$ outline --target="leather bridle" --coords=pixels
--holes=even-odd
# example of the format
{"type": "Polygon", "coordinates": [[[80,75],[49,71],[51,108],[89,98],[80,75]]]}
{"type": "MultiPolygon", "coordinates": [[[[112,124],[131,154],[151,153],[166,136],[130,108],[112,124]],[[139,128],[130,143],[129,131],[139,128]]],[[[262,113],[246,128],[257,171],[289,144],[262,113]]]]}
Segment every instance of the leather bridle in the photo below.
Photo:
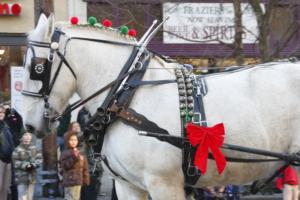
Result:
{"type": "MultiPolygon", "coordinates": [[[[44,109],[43,118],[50,122],[51,114],[54,109],[50,105],[48,101],[50,95],[55,82],[64,63],[70,71],[75,79],[78,79],[74,71],[66,60],[64,55],[59,51],[58,46],[61,34],[61,31],[56,30],[53,35],[51,39],[51,43],[41,42],[32,40],[28,41],[28,50],[31,50],[33,56],[31,60],[30,77],[31,80],[42,81],[42,88],[37,92],[32,91],[22,90],[22,94],[28,96],[39,98],[43,98],[44,102],[44,109]],[[37,57],[35,52],[35,48],[45,48],[49,49],[49,53],[47,58],[37,57]],[[56,54],[60,59],[59,65],[54,74],[54,76],[51,81],[51,72],[54,58],[56,54]]],[[[26,65],[26,60],[25,63],[26,65]]]]}
{"type": "MultiPolygon", "coordinates": [[[[123,42],[114,41],[97,39],[78,37],[69,37],[63,32],[60,29],[56,28],[55,29],[51,39],[51,43],[28,40],[28,50],[31,50],[33,55],[31,62],[30,79],[37,80],[42,82],[42,88],[37,92],[23,90],[22,95],[39,98],[44,98],[44,111],[43,118],[49,122],[53,122],[59,119],[64,115],[71,112],[77,108],[101,93],[123,80],[124,78],[138,70],[140,70],[136,68],[131,70],[126,73],[121,77],[119,77],[85,99],[84,100],[80,100],[74,103],[67,108],[67,113],[65,111],[63,114],[55,116],[51,116],[50,112],[54,110],[50,105],[48,100],[54,85],[62,67],[64,63],[73,75],[74,79],[78,79],[73,69],[68,62],[65,57],[66,52],[66,48],[68,44],[71,40],[81,40],[86,41],[103,43],[122,46],[132,46],[136,50],[139,46],[134,44],[123,42]],[[35,48],[45,48],[49,49],[49,55],[45,58],[36,57],[35,48]],[[54,75],[51,81],[51,73],[53,61],[56,54],[60,59],[59,65],[54,74],[54,75]],[[59,50],[59,44],[60,39],[61,35],[67,36],[67,39],[64,48],[60,48],[64,50],[63,53],[59,50]],[[37,74],[34,77],[33,73],[37,74]]],[[[26,64],[26,60],[24,63],[26,64]]]]}

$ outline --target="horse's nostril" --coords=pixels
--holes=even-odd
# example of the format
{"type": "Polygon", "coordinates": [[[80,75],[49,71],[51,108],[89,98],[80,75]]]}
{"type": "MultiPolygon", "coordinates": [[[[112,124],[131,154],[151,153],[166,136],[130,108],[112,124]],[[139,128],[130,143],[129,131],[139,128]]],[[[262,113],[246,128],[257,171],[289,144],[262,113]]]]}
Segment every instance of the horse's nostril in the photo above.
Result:
{"type": "Polygon", "coordinates": [[[26,127],[26,131],[32,133],[33,133],[35,129],[34,128],[32,125],[26,124],[25,127],[26,127]]]}

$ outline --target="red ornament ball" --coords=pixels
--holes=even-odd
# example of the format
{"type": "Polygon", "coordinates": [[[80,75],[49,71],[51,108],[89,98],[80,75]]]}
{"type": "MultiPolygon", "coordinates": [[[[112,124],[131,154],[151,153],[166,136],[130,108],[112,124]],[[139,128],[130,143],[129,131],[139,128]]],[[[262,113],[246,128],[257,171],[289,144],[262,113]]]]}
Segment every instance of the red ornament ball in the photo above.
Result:
{"type": "Polygon", "coordinates": [[[128,34],[129,36],[136,37],[137,33],[135,29],[129,29],[128,34]]]}
{"type": "Polygon", "coordinates": [[[107,27],[111,27],[112,26],[112,22],[110,20],[106,19],[105,18],[102,22],[103,26],[107,27]]]}
{"type": "Polygon", "coordinates": [[[70,21],[72,25],[74,25],[78,24],[79,20],[78,17],[74,16],[72,17],[71,17],[70,21]]]}
{"type": "Polygon", "coordinates": [[[11,10],[13,14],[13,15],[18,16],[21,12],[22,8],[20,4],[13,4],[11,8],[11,10]]]}

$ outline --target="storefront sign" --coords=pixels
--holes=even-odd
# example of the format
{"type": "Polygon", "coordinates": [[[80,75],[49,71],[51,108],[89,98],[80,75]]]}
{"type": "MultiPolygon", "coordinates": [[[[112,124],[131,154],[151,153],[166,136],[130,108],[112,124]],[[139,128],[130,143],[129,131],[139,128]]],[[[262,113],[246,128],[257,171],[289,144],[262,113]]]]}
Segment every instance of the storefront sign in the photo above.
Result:
{"type": "Polygon", "coordinates": [[[26,33],[34,29],[35,23],[35,9],[34,4],[35,0],[0,0],[0,33],[26,33]]]}
{"type": "Polygon", "coordinates": [[[16,3],[11,4],[7,3],[0,3],[0,15],[10,15],[19,16],[22,10],[22,8],[20,4],[16,3]]]}
{"type": "MultiPolygon", "coordinates": [[[[163,3],[163,14],[164,18],[170,15],[170,19],[164,24],[164,30],[163,39],[164,43],[196,43],[218,43],[221,41],[225,43],[233,43],[235,34],[234,23],[234,12],[233,3],[163,3]]],[[[255,43],[257,40],[258,31],[256,17],[250,5],[245,3],[241,3],[243,31],[243,43],[255,43]]],[[[262,3],[261,6],[264,8],[262,3]]]]}

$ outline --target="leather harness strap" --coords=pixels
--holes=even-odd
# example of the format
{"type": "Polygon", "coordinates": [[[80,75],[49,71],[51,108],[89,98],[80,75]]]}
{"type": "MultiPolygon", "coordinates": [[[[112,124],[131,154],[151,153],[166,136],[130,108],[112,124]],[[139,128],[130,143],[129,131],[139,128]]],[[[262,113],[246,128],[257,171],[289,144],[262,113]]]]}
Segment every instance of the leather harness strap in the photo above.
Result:
{"type": "Polygon", "coordinates": [[[109,109],[110,111],[115,112],[117,117],[121,118],[122,122],[123,122],[126,124],[131,126],[140,131],[153,132],[163,134],[169,134],[168,131],[160,127],[155,123],[149,120],[144,116],[138,113],[134,110],[129,108],[127,109],[123,107],[119,107],[115,104],[113,104],[109,109]]]}

